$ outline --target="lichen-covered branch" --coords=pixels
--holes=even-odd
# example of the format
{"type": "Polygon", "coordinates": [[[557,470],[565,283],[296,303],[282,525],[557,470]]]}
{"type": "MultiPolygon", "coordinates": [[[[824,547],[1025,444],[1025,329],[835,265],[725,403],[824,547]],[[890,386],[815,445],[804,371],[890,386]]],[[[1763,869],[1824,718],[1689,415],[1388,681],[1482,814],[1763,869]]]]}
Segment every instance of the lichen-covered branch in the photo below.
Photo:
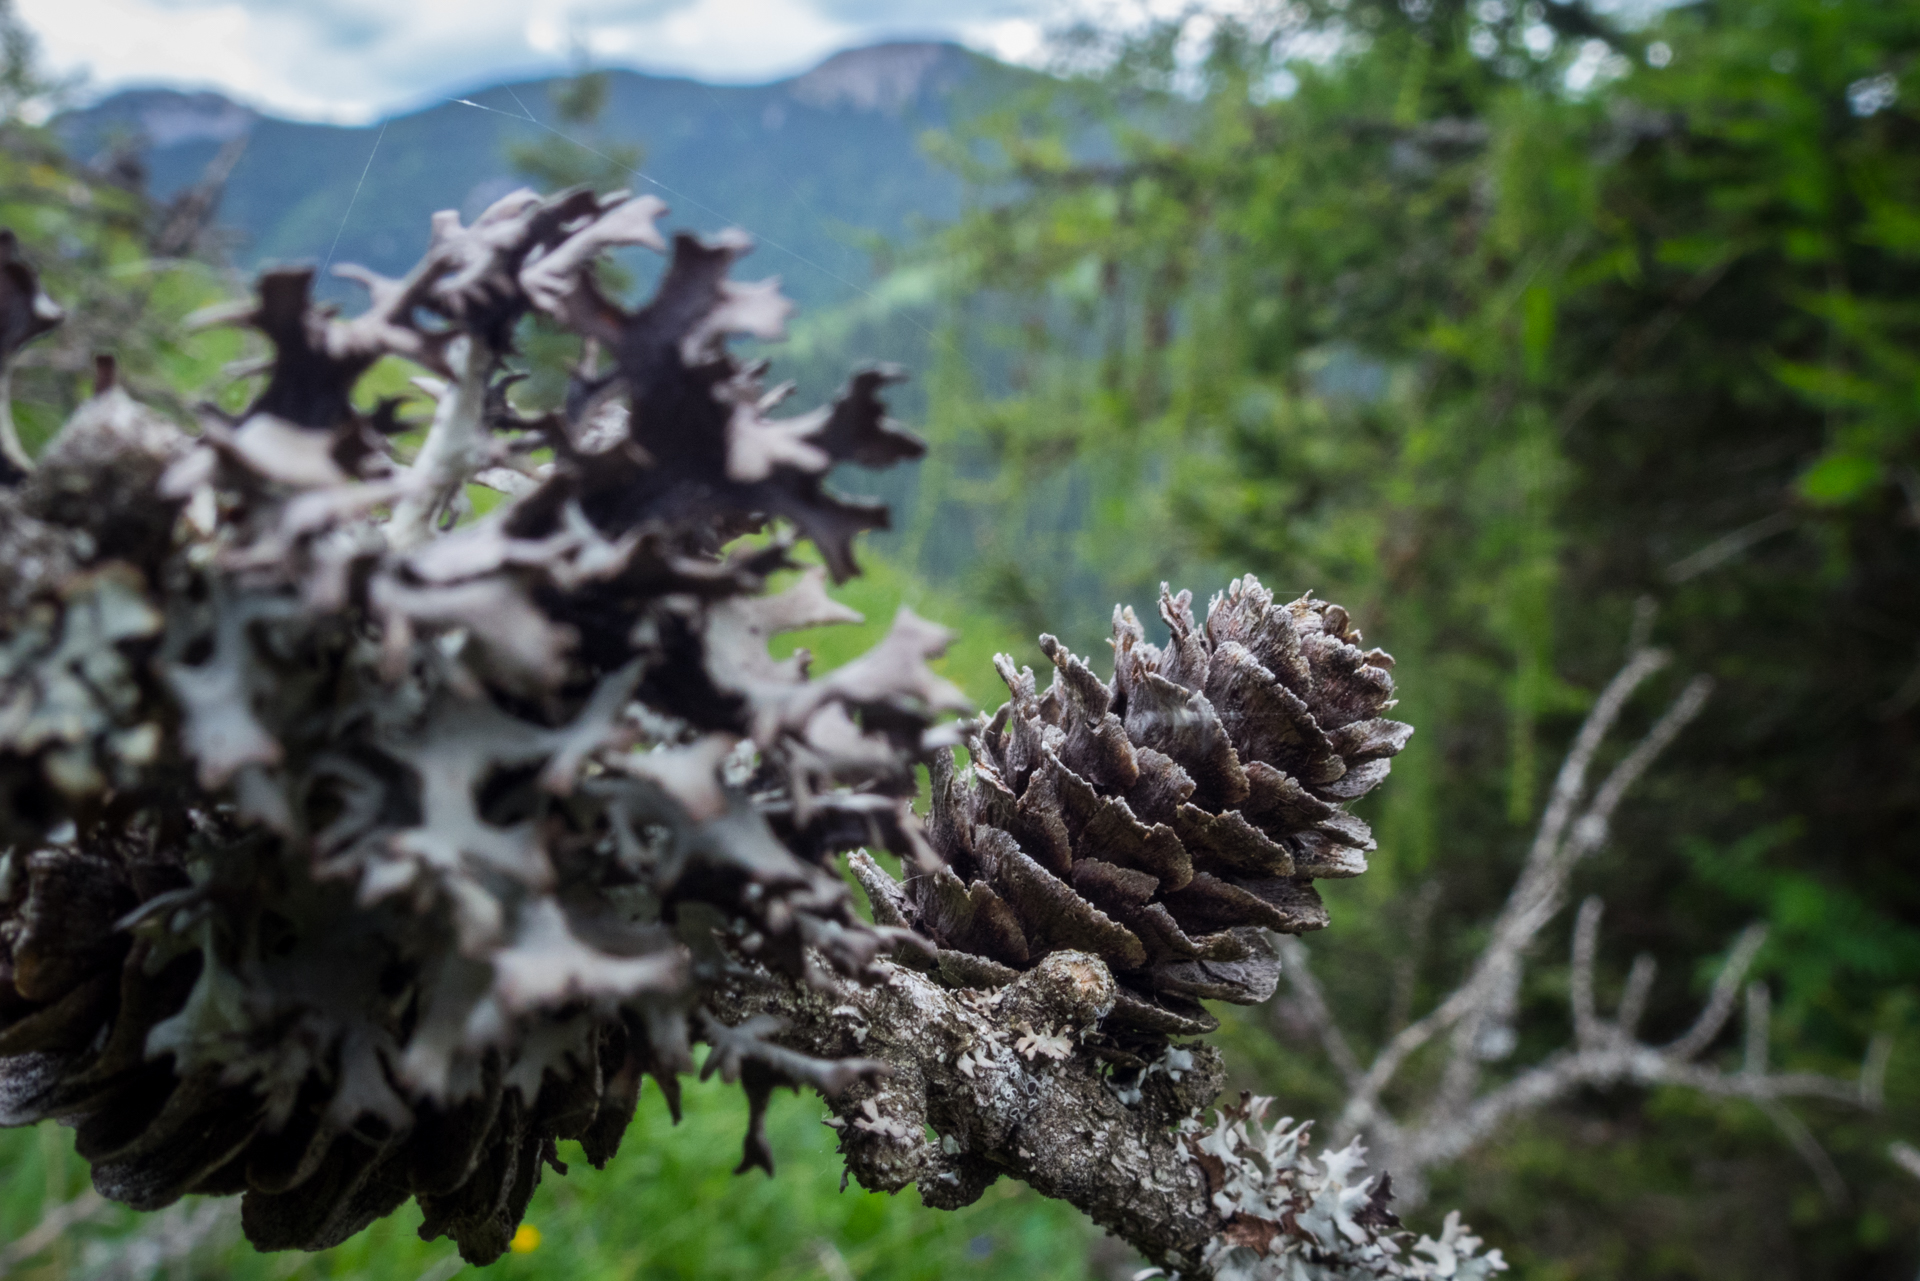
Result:
{"type": "MultiPolygon", "coordinates": [[[[833,404],[789,418],[729,337],[777,338],[790,308],[773,283],[728,279],[750,240],[660,235],[659,201],[581,191],[508,195],[469,224],[440,213],[423,259],[400,280],[349,269],[370,297],[351,319],[313,304],[311,271],[269,271],[250,300],[201,317],[257,331],[274,349],[241,414],[206,409],[188,432],[107,379],[41,454],[0,468],[0,1124],[70,1123],[100,1195],[147,1211],[237,1194],[243,1231],[261,1249],[324,1249],[414,1199],[427,1237],[447,1236],[476,1264],[498,1258],[564,1138],[601,1165],[619,1146],[646,1076],[673,1100],[693,1067],[741,1085],[751,1105],[742,1168],[773,1165],[761,1124],[774,1088],[809,1086],[831,1100],[854,1177],[957,1207],[1006,1174],[1073,1203],[1183,1277],[1479,1277],[1503,1265],[1451,1219],[1441,1239],[1411,1242],[1388,1210],[1389,1181],[1360,1179],[1357,1146],[1310,1157],[1304,1126],[1263,1127],[1260,1100],[1201,1117],[1221,1081],[1203,1001],[1262,1002],[1279,981],[1275,939],[1328,924],[1313,881],[1364,873],[1372,834],[1345,806],[1383,781],[1412,728],[1392,720],[1392,664],[1336,605],[1238,580],[1197,618],[1190,595],[1162,591],[1163,648],[1123,609],[1109,680],[1049,636],[1050,685],[1002,660],[1011,700],[985,725],[929,665],[949,635],[904,609],[871,652],[822,676],[768,646],[779,633],[855,618],[825,587],[857,572],[853,541],[888,512],[827,487],[839,464],[884,469],[924,451],[884,410],[892,369],[859,370],[833,404]],[[572,383],[557,406],[518,402],[515,335],[536,314],[579,341],[572,383]],[[405,406],[364,404],[360,377],[390,357],[413,362],[436,407],[418,456],[395,457],[405,406]],[[596,261],[621,245],[670,255],[654,299],[629,311],[597,287],[596,261]],[[875,917],[862,919],[832,860],[852,850],[875,917]],[[510,495],[481,520],[463,502],[476,479],[510,495]],[[910,808],[920,762],[936,780],[929,826],[910,808]],[[901,860],[898,884],[865,851],[901,860]]],[[[0,365],[59,315],[0,240],[0,365]]]]}
{"type": "Polygon", "coordinates": [[[777,986],[747,1000],[754,1009],[777,1013],[791,1029],[785,1038],[817,1056],[857,1054],[887,1063],[887,1076],[842,1094],[831,1103],[850,1173],[865,1187],[892,1192],[917,1183],[924,1202],[949,1209],[972,1203],[1001,1175],[1018,1178],[1050,1196],[1067,1199],[1152,1256],[1195,1259],[1217,1226],[1201,1171],[1188,1158],[1175,1127],[1211,1100],[1224,1080],[1215,1055],[1205,1047],[1169,1051],[1171,1061],[1190,1066],[1157,1073],[1130,1109],[1085,1042],[1116,999],[1114,979],[1098,957],[1060,951],[998,990],[949,988],[913,969],[888,963],[873,984],[836,983],[824,992],[777,986]]]}
{"type": "Polygon", "coordinates": [[[396,549],[409,549],[429,540],[436,522],[446,515],[469,481],[495,462],[494,440],[485,420],[490,382],[495,372],[497,356],[465,336],[448,344],[447,361],[453,379],[440,387],[434,414],[419,454],[408,471],[408,487],[396,504],[387,528],[388,543],[396,549]]]}
{"type": "MultiPolygon", "coordinates": [[[[1313,1157],[1306,1125],[1261,1126],[1268,1100],[1245,1100],[1205,1121],[1201,1114],[1225,1079],[1217,1053],[1204,1043],[1170,1044],[1140,1071],[1119,1070],[1103,1053],[1097,1028],[1112,1011],[1118,984],[1102,960],[1086,952],[1058,951],[996,990],[951,986],[906,965],[883,964],[876,983],[835,982],[820,991],[770,981],[742,998],[741,1015],[778,1017],[783,1041],[822,1058],[858,1053],[888,1065],[887,1075],[828,1099],[849,1173],[868,1189],[894,1191],[915,1183],[925,1203],[947,1209],[971,1203],[999,1177],[1017,1178],[1046,1195],[1068,1201],[1175,1276],[1277,1281],[1282,1278],[1480,1278],[1505,1266],[1451,1219],[1441,1239],[1410,1237],[1389,1210],[1390,1180],[1362,1177],[1359,1145],[1313,1157]]],[[[885,874],[869,861],[860,872],[864,884],[881,885],[885,874]]]]}

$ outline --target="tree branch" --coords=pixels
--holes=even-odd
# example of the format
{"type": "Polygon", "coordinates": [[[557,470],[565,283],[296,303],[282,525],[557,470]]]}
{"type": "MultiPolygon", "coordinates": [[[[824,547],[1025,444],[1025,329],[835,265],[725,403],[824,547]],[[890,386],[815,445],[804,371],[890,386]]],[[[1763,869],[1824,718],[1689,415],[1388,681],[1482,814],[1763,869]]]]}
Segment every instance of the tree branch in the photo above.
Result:
{"type": "Polygon", "coordinates": [[[1643,953],[1635,957],[1625,983],[1622,997],[1616,1013],[1615,1026],[1621,1034],[1630,1038],[1636,1035],[1645,1012],[1657,970],[1657,963],[1651,955],[1643,953]]]}
{"type": "Polygon", "coordinates": [[[1046,1195],[1067,1200],[1165,1266],[1192,1272],[1221,1224],[1203,1173],[1173,1127],[1212,1098],[1225,1078],[1216,1053],[1202,1045],[1170,1050],[1131,1093],[1110,1084],[1083,1040],[1115,1000],[1115,983],[1103,963],[1086,953],[1057,952],[1004,987],[991,992],[941,987],[934,979],[893,963],[880,963],[872,983],[835,980],[820,991],[771,979],[745,994],[726,1018],[773,1014],[789,1025],[780,1042],[812,1056],[858,1054],[887,1064],[891,1074],[874,1084],[854,1086],[829,1101],[849,1172],[864,1187],[891,1193],[916,1182],[926,1203],[948,1209],[972,1203],[1002,1174],[1018,1178],[1046,1195]]]}
{"type": "Polygon", "coordinates": [[[1341,1118],[1342,1135],[1366,1133],[1381,1150],[1406,1202],[1421,1202],[1426,1170],[1462,1155],[1516,1115],[1550,1105],[1582,1088],[1670,1085],[1752,1102],[1766,1113],[1809,1166],[1830,1200],[1839,1205],[1847,1193],[1831,1160],[1782,1099],[1808,1096],[1875,1108],[1886,1061],[1885,1041],[1875,1041],[1856,1081],[1769,1069],[1770,999],[1765,985],[1746,980],[1765,938],[1764,926],[1751,926],[1733,945],[1700,1012],[1685,1033],[1661,1047],[1642,1043],[1637,1036],[1657,969],[1651,956],[1635,958],[1613,1019],[1601,1016],[1594,993],[1602,907],[1597,897],[1582,903],[1572,930],[1569,987],[1573,1044],[1484,1091],[1480,1087],[1483,1062],[1509,1053],[1526,950],[1561,907],[1574,866],[1605,842],[1614,815],[1627,793],[1706,703],[1711,682],[1695,677],[1589,796],[1587,783],[1595,760],[1632,696],[1668,659],[1637,640],[1627,661],[1599,695],[1563,761],[1520,874],[1467,977],[1428,1014],[1396,1033],[1363,1071],[1311,972],[1307,950],[1291,939],[1281,945],[1295,1004],[1350,1090],[1341,1118]],[[1412,1125],[1401,1122],[1380,1100],[1408,1060],[1441,1033],[1451,1031],[1447,1068],[1412,1125]],[[1717,1041],[1745,988],[1745,1055],[1740,1070],[1729,1072],[1695,1062],[1717,1041]]]}
{"type": "Polygon", "coordinates": [[[19,1237],[0,1249],[0,1276],[5,1276],[12,1268],[53,1245],[70,1230],[107,1210],[112,1204],[91,1187],[85,1192],[45,1211],[37,1224],[19,1237]]]}
{"type": "Polygon", "coordinates": [[[456,378],[441,392],[429,431],[409,475],[409,490],[397,503],[387,529],[388,542],[397,551],[423,545],[434,533],[436,524],[462,492],[465,484],[495,461],[485,421],[486,398],[494,357],[478,339],[462,336],[448,344],[447,359],[456,378]]]}
{"type": "Polygon", "coordinates": [[[1341,1125],[1354,1129],[1363,1128],[1376,1113],[1379,1094],[1407,1060],[1437,1034],[1457,1023],[1486,998],[1488,987],[1542,924],[1538,905],[1552,896],[1541,893],[1580,796],[1593,758],[1633,692],[1669,661],[1662,651],[1644,648],[1637,650],[1601,694],[1578,733],[1558,775],[1522,874],[1493,928],[1493,937],[1468,979],[1434,1010],[1396,1034],[1377,1056],[1350,1100],[1341,1125]]]}
{"type": "MultiPolygon", "coordinates": [[[[1425,1124],[1402,1139],[1397,1159],[1422,1170],[1455,1158],[1484,1140],[1509,1117],[1553,1103],[1581,1088],[1605,1088],[1623,1083],[1682,1086],[1720,1097],[1745,1098],[1763,1109],[1801,1153],[1836,1203],[1845,1199],[1844,1185],[1835,1197],[1831,1162],[1821,1151],[1818,1160],[1808,1157],[1807,1145],[1818,1146],[1802,1125],[1797,1131],[1779,1119],[1784,1097],[1816,1097],[1845,1102],[1861,1102],[1860,1086],[1814,1074],[1769,1074],[1764,1051],[1769,1005],[1763,984],[1748,984],[1747,1051],[1740,1072],[1724,1072],[1690,1062],[1723,1029],[1735,1001],[1725,993],[1737,992],[1765,934],[1756,926],[1741,937],[1715,982],[1713,996],[1687,1036],[1663,1048],[1638,1043],[1625,1016],[1639,1014],[1625,999],[1611,1024],[1592,1011],[1591,971],[1601,909],[1598,898],[1584,901],[1574,931],[1572,1003],[1576,1030],[1583,1023],[1579,1005],[1587,1003],[1586,1035],[1576,1034],[1576,1048],[1554,1054],[1448,1116],[1425,1124]],[[1693,1032],[1711,1026],[1712,1032],[1694,1049],[1693,1032]]],[[[1635,972],[1651,974],[1651,968],[1636,962],[1635,972]]]]}
{"type": "Polygon", "coordinates": [[[1308,964],[1310,952],[1296,935],[1278,935],[1277,942],[1282,961],[1282,972],[1289,982],[1299,1008],[1319,1036],[1329,1058],[1350,1088],[1358,1087],[1363,1078],[1363,1070],[1349,1043],[1333,1018],[1322,991],[1308,964]]]}
{"type": "Polygon", "coordinates": [[[1570,1002],[1577,1044],[1584,1049],[1605,1043],[1607,1036],[1596,1013],[1593,983],[1598,931],[1602,910],[1601,900],[1590,895],[1581,905],[1574,928],[1570,982],[1570,1002]]]}
{"type": "Polygon", "coordinates": [[[1413,1240],[1386,1209],[1390,1186],[1384,1178],[1357,1180],[1364,1150],[1356,1145],[1308,1159],[1308,1127],[1285,1120],[1263,1129],[1267,1099],[1245,1099],[1204,1125],[1198,1115],[1225,1078],[1217,1052],[1203,1043],[1170,1046],[1158,1060],[1132,1074],[1103,1061],[1086,1039],[1111,1008],[1117,988],[1104,963],[1089,953],[1061,951],[997,990],[951,989],[904,965],[880,961],[866,982],[835,978],[811,987],[763,973],[741,988],[726,1018],[778,1017],[786,1027],[779,1040],[808,1055],[863,1055],[887,1065],[887,1075],[828,1097],[848,1173],[868,1189],[893,1192],[917,1182],[924,1202],[943,1209],[970,1204],[1003,1174],[1074,1205],[1176,1277],[1230,1276],[1248,1281],[1293,1281],[1340,1277],[1483,1278],[1505,1266],[1496,1250],[1483,1255],[1452,1214],[1440,1239],[1413,1240]]]}
{"type": "Polygon", "coordinates": [[[1681,1036],[1664,1048],[1663,1053],[1681,1062],[1695,1058],[1707,1048],[1719,1034],[1730,1016],[1746,972],[1765,940],[1766,928],[1757,924],[1748,927],[1736,942],[1727,962],[1716,977],[1708,1002],[1692,1026],[1681,1036]]]}

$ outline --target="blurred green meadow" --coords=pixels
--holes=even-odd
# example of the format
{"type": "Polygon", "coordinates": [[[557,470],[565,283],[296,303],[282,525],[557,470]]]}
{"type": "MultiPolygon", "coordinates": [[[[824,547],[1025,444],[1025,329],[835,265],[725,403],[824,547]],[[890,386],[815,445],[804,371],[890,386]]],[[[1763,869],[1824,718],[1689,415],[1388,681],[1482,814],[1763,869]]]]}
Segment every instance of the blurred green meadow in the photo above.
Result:
{"type": "MultiPolygon", "coordinates": [[[[1088,1249],[1096,1233],[1074,1209],[1003,1181],[973,1206],[955,1213],[928,1212],[913,1189],[894,1196],[841,1187],[834,1132],[820,1123],[826,1112],[816,1098],[777,1093],[766,1122],[779,1173],[771,1179],[756,1170],[736,1177],[747,1112],[741,1092],[716,1080],[684,1084],[684,1120],[675,1127],[657,1087],[649,1081],[619,1155],[596,1172],[569,1141],[559,1146],[570,1173],[544,1176],[513,1250],[487,1272],[501,1281],[550,1277],[576,1281],[932,1281],[936,1278],[1009,1277],[1070,1281],[1088,1276],[1088,1249]]],[[[314,1254],[258,1254],[241,1241],[230,1201],[213,1231],[182,1257],[147,1266],[154,1275],[264,1281],[329,1278],[333,1281],[445,1281],[463,1266],[450,1242],[419,1240],[420,1213],[412,1203],[339,1247],[314,1254]]],[[[191,1198],[167,1216],[143,1216],[116,1206],[83,1220],[27,1259],[7,1260],[0,1276],[44,1280],[126,1275],[147,1260],[131,1242],[160,1239],[169,1228],[204,1211],[204,1199],[191,1198]]],[[[0,1242],[18,1242],[52,1208],[86,1193],[86,1166],[72,1151],[70,1131],[50,1123],[0,1133],[0,1242]]]]}

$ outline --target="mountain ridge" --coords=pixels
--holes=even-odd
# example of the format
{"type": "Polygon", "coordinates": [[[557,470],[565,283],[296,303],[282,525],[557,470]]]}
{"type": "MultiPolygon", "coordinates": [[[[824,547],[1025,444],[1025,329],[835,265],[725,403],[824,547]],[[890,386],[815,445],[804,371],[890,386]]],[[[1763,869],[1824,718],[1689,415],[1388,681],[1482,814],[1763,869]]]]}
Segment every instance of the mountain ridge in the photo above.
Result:
{"type": "Polygon", "coordinates": [[[222,148],[244,138],[215,217],[233,236],[231,258],[246,270],[274,262],[354,262],[395,275],[418,258],[429,213],[452,205],[468,218],[525,181],[507,159],[513,145],[590,146],[638,143],[646,153],[632,185],[662,195],[673,209],[667,225],[707,233],[737,225],[763,246],[752,266],[782,275],[787,292],[809,308],[831,305],[859,294],[871,277],[870,238],[899,238],[921,221],[944,221],[959,210],[960,182],[925,157],[918,140],[1035,75],[946,42],[891,42],[837,53],[805,73],[761,85],[711,85],[685,78],[607,68],[607,106],[591,136],[581,139],[557,119],[549,92],[567,77],[499,83],[361,127],[281,120],[209,91],[129,88],[58,119],[54,125],[75,155],[101,164],[118,151],[137,155],[153,192],[164,199],[196,181],[222,148]]]}

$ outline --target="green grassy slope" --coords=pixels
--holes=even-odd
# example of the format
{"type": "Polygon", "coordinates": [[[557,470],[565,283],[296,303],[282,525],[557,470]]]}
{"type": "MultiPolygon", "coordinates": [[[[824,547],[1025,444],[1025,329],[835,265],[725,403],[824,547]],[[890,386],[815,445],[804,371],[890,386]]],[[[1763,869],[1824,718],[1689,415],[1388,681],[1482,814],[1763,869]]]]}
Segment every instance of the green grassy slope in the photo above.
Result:
{"type": "MultiPolygon", "coordinates": [[[[530,1208],[519,1246],[486,1273],[499,1281],[559,1277],[574,1281],[845,1281],[933,1281],[937,1278],[1016,1277],[1045,1281],[1076,1281],[1086,1275],[1086,1250],[1094,1230],[1073,1210],[1011,1183],[996,1186],[976,1205],[955,1213],[929,1212],[911,1190],[893,1197],[840,1186],[832,1131],[818,1123],[826,1113],[816,1098],[777,1095],[767,1125],[780,1173],[735,1175],[746,1114],[743,1096],[716,1081],[686,1086],[684,1122],[675,1128],[657,1088],[649,1084],[620,1154],[602,1172],[591,1169],[571,1142],[560,1145],[569,1175],[546,1174],[530,1208]]],[[[236,1281],[292,1281],[296,1278],[378,1281],[448,1278],[461,1269],[450,1242],[418,1240],[419,1211],[412,1205],[337,1248],[315,1254],[261,1255],[240,1241],[229,1217],[190,1255],[159,1270],[163,1276],[225,1276],[236,1281]]],[[[0,1134],[0,1251],[32,1229],[45,1209],[85,1192],[85,1171],[65,1130],[51,1124],[0,1134]]],[[[66,1232],[48,1248],[4,1271],[7,1276],[40,1281],[140,1270],[140,1246],[157,1240],[163,1220],[114,1207],[66,1232]]],[[[190,1218],[199,1207],[193,1198],[175,1218],[190,1218]]]]}

